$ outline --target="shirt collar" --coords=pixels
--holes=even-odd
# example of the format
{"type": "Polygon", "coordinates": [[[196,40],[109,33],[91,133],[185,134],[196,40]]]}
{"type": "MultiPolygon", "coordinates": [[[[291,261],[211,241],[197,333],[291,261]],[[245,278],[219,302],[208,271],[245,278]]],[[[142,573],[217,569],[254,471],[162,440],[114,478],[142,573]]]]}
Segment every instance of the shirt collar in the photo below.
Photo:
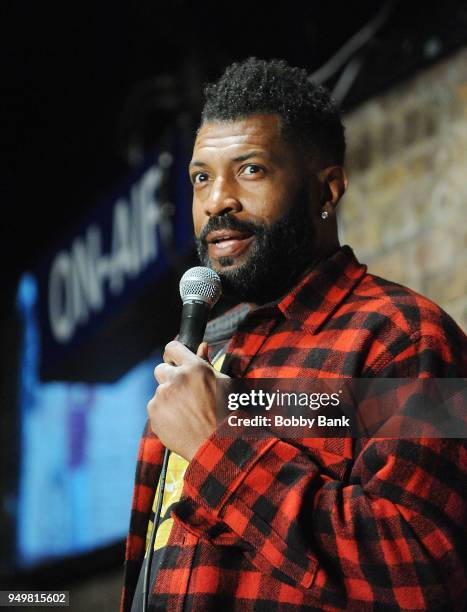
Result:
{"type": "Polygon", "coordinates": [[[365,274],[367,269],[365,265],[359,263],[352,250],[349,246],[342,246],[332,256],[320,262],[310,271],[292,288],[290,292],[277,302],[277,307],[287,319],[298,321],[312,333],[316,332],[321,325],[327,320],[365,274]]]}
{"type": "Polygon", "coordinates": [[[359,263],[352,250],[349,246],[342,246],[332,256],[320,262],[303,276],[289,292],[278,300],[261,306],[245,303],[239,304],[208,323],[205,340],[211,342],[231,337],[244,319],[250,316],[263,316],[269,312],[272,316],[279,311],[286,319],[298,321],[312,333],[316,332],[319,328],[332,314],[366,273],[367,266],[359,263]]]}

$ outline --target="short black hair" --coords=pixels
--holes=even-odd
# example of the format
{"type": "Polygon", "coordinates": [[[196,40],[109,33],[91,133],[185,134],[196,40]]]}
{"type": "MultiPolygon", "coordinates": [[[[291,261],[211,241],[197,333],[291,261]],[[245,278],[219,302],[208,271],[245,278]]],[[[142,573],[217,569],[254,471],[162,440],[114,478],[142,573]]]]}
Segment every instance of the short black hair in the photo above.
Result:
{"type": "Polygon", "coordinates": [[[256,114],[276,114],[280,117],[284,138],[323,158],[326,163],[343,165],[345,152],[345,137],[339,109],[328,90],[311,82],[306,70],[296,67],[292,67],[284,60],[273,59],[268,61],[251,57],[243,61],[231,64],[217,81],[205,87],[205,104],[202,112],[201,123],[217,121],[234,121],[256,114]]]}

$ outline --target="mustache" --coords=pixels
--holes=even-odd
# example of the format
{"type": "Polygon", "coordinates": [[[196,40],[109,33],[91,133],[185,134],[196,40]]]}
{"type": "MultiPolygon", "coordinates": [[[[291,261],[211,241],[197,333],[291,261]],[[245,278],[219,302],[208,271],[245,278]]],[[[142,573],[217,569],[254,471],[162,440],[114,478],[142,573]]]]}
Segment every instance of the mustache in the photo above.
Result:
{"type": "Polygon", "coordinates": [[[201,243],[206,244],[206,238],[209,233],[213,231],[226,230],[236,230],[253,234],[260,234],[264,233],[264,225],[246,221],[239,221],[236,217],[228,215],[224,216],[214,216],[210,218],[203,228],[198,239],[201,243]]]}

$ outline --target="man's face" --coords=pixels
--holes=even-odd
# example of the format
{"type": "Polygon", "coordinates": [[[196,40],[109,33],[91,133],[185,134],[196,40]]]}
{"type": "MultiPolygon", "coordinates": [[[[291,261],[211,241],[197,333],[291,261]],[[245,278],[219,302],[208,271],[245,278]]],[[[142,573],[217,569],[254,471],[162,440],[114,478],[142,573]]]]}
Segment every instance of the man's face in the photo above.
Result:
{"type": "Polygon", "coordinates": [[[221,277],[224,292],[252,302],[263,303],[281,295],[312,260],[315,235],[313,217],[318,207],[316,182],[296,149],[284,140],[281,134],[279,118],[275,115],[255,115],[235,122],[213,122],[202,125],[196,139],[190,169],[190,177],[193,184],[193,216],[199,256],[202,263],[217,271],[221,277]]]}

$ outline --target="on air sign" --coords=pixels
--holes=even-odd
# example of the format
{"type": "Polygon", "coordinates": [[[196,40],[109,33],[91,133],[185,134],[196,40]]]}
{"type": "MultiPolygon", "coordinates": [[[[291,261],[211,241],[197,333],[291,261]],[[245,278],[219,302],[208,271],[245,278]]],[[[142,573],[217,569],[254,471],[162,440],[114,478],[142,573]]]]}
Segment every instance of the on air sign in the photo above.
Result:
{"type": "Polygon", "coordinates": [[[157,260],[160,253],[158,229],[161,218],[160,202],[157,197],[163,176],[162,169],[154,166],[148,169],[132,187],[127,197],[120,197],[110,206],[109,213],[111,219],[109,249],[104,251],[104,228],[97,223],[91,223],[82,234],[73,239],[70,245],[56,254],[51,263],[48,280],[48,321],[54,340],[59,343],[68,343],[79,328],[87,324],[91,316],[103,310],[112,298],[123,292],[129,283],[140,275],[157,260]]]}
{"type": "Polygon", "coordinates": [[[117,189],[97,203],[74,231],[58,240],[58,244],[43,258],[34,273],[39,287],[38,315],[42,349],[41,354],[42,365],[49,371],[51,364],[77,346],[83,338],[88,338],[139,295],[144,288],[154,283],[172,267],[166,248],[167,234],[170,233],[171,251],[182,255],[192,248],[191,191],[187,176],[187,157],[175,141],[172,150],[156,155],[119,185],[117,189]]]}

